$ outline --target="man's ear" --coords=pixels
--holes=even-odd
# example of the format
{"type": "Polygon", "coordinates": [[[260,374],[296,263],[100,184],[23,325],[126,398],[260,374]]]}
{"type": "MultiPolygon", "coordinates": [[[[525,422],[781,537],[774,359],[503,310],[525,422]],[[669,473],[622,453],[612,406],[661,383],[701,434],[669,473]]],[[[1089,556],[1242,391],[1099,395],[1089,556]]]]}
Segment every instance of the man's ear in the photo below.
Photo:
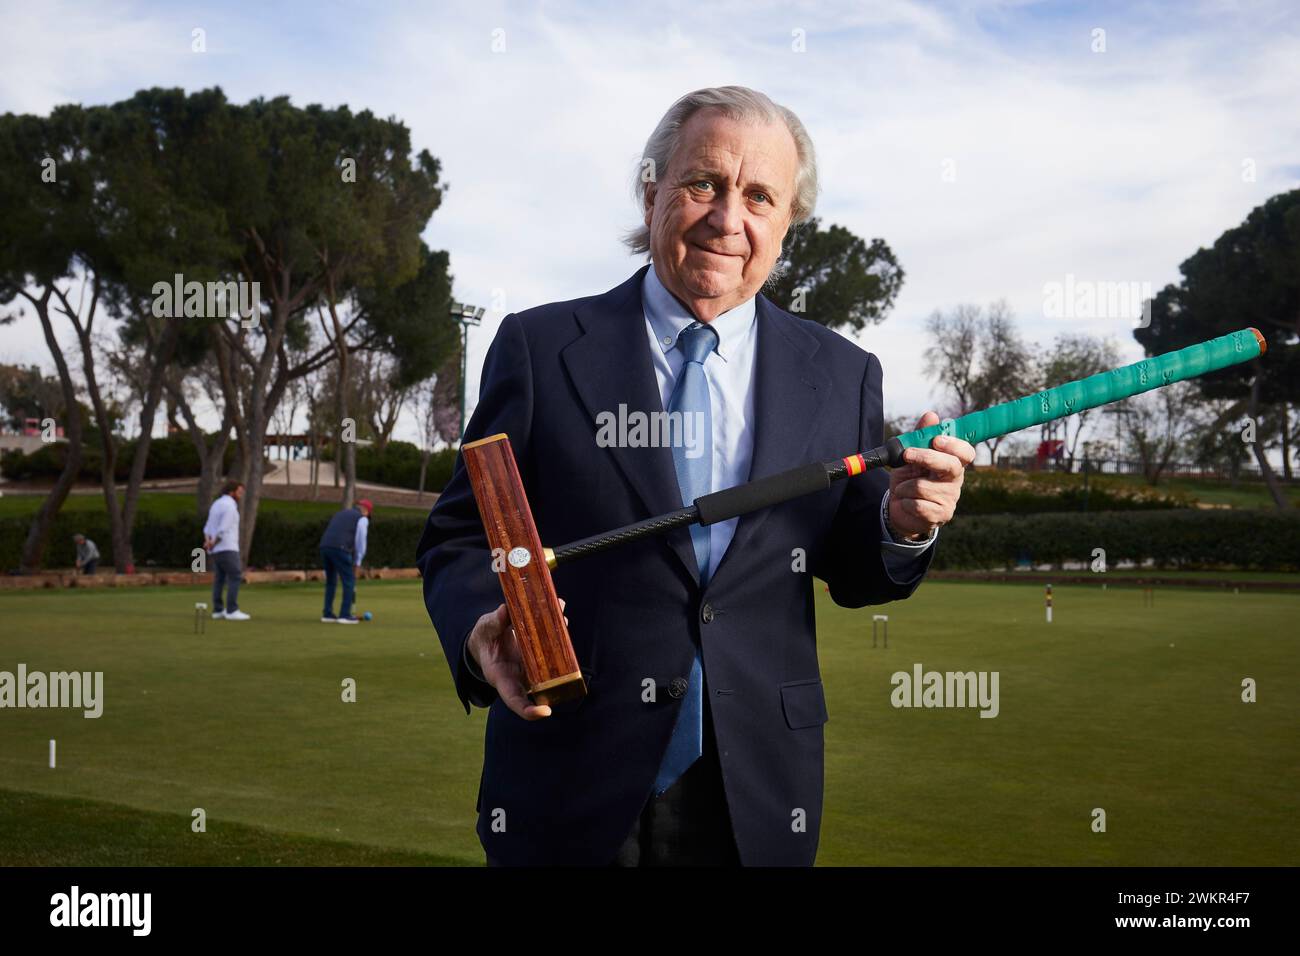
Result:
{"type": "Polygon", "coordinates": [[[643,211],[643,216],[644,224],[648,229],[651,225],[652,213],[655,197],[656,184],[652,182],[647,184],[644,196],[643,211]]]}

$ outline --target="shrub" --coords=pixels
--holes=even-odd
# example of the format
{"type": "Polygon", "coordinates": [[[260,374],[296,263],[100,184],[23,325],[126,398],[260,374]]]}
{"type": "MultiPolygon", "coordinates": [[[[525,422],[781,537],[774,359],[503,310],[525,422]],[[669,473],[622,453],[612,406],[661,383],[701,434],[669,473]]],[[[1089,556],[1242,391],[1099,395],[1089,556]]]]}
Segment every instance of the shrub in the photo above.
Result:
{"type": "MultiPolygon", "coordinates": [[[[964,515],[1080,512],[1084,510],[1085,498],[1082,476],[1057,472],[1020,472],[980,468],[968,470],[963,486],[960,509],[964,515]]],[[[1186,494],[1131,483],[1105,476],[1090,475],[1086,502],[1088,512],[1151,510],[1188,508],[1195,504],[1195,500],[1186,494]]]]}
{"type": "MultiPolygon", "coordinates": [[[[373,446],[358,446],[356,450],[357,480],[414,490],[418,490],[420,466],[422,453],[416,445],[403,441],[390,441],[382,453],[373,446]]],[[[433,452],[429,460],[424,491],[440,493],[450,480],[458,449],[453,447],[433,452]]],[[[332,454],[323,455],[324,460],[332,460],[332,454]]]]}
{"type": "MultiPolygon", "coordinates": [[[[260,513],[249,561],[250,567],[274,567],[283,570],[319,567],[318,544],[330,516],[306,517],[266,512],[260,513]]],[[[156,519],[145,513],[138,517],[133,536],[133,549],[138,570],[152,565],[163,568],[189,568],[193,549],[202,545],[202,523],[194,514],[156,519]]],[[[379,514],[371,519],[365,565],[376,567],[414,567],[416,548],[426,520],[422,515],[379,514]]],[[[60,514],[55,520],[45,558],[46,567],[66,567],[74,564],[75,550],[71,538],[74,533],[83,533],[96,542],[102,555],[101,565],[112,566],[111,538],[107,514],[60,514]]],[[[0,518],[0,570],[17,568],[30,522],[30,517],[0,518]]]]}
{"type": "MultiPolygon", "coordinates": [[[[196,477],[200,469],[198,454],[187,434],[152,439],[145,474],[145,480],[196,477]]],[[[67,459],[68,445],[63,442],[47,444],[31,454],[25,454],[16,449],[0,455],[0,469],[8,479],[13,481],[42,480],[55,481],[62,471],[67,459]]],[[[83,445],[79,479],[86,481],[99,481],[102,469],[102,451],[98,445],[83,445]]],[[[114,467],[115,481],[124,482],[128,479],[137,444],[135,439],[122,442],[114,467]]],[[[223,463],[227,472],[233,463],[235,450],[233,442],[227,445],[223,463]]]]}
{"type": "Polygon", "coordinates": [[[1157,567],[1190,569],[1231,568],[1272,571],[1300,570],[1300,514],[1257,511],[1164,510],[1143,512],[1091,512],[1084,514],[976,515],[960,514],[941,532],[933,567],[937,569],[1008,569],[1025,559],[1033,565],[1092,561],[1094,548],[1104,548],[1107,565],[1153,560],[1157,567]]]}
{"type": "MultiPolygon", "coordinates": [[[[1300,514],[1253,511],[1164,510],[1144,512],[1098,512],[1045,515],[960,515],[940,533],[934,569],[1010,569],[1024,558],[1036,565],[1092,561],[1094,548],[1105,548],[1107,565],[1153,559],[1158,567],[1193,569],[1233,568],[1269,571],[1300,571],[1300,514]]],[[[328,517],[311,518],[263,512],[259,517],[249,565],[287,569],[317,567],[318,543],[328,517]]],[[[137,566],[190,567],[192,549],[201,544],[201,521],[188,515],[154,521],[146,514],[139,518],[134,536],[137,566]]],[[[424,516],[381,513],[372,518],[367,565],[378,567],[414,567],[416,548],[426,520],[424,516]]],[[[72,566],[74,556],[71,535],[80,530],[98,543],[106,565],[111,561],[108,522],[105,514],[61,514],[56,518],[46,563],[52,566],[72,566]]],[[[16,568],[30,518],[0,518],[0,568],[16,568]]]]}

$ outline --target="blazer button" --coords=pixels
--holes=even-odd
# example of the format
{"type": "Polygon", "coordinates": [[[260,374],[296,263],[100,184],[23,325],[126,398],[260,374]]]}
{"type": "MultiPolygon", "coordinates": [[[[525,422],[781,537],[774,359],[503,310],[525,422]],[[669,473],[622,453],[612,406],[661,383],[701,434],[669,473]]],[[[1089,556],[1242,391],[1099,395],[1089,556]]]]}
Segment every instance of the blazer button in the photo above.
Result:
{"type": "Polygon", "coordinates": [[[668,690],[671,697],[678,700],[684,696],[688,688],[688,681],[684,678],[679,677],[671,680],[668,690]]]}
{"type": "Polygon", "coordinates": [[[714,618],[714,610],[711,605],[706,603],[702,609],[701,616],[704,623],[711,623],[714,618]]]}

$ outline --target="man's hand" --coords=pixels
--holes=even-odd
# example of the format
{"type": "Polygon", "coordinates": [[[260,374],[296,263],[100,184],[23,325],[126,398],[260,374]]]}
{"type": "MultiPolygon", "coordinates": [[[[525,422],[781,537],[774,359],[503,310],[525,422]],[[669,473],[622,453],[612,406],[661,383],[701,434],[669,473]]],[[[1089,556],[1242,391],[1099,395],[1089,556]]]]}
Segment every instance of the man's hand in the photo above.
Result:
{"type": "MultiPolygon", "coordinates": [[[[975,450],[967,441],[949,436],[939,436],[932,440],[930,448],[910,448],[903,451],[904,465],[891,471],[890,480],[889,524],[900,533],[910,537],[922,538],[951,520],[960,496],[966,466],[974,460],[975,450]]],[[[940,422],[937,412],[927,411],[917,423],[918,430],[940,422]]]]}
{"type": "Polygon", "coordinates": [[[215,544],[215,540],[210,536],[205,536],[203,547],[205,551],[211,552],[211,551],[215,544]]]}
{"type": "MultiPolygon", "coordinates": [[[[483,615],[475,625],[467,641],[467,649],[470,656],[477,664],[486,681],[492,685],[510,710],[526,720],[536,720],[551,716],[551,708],[547,705],[533,705],[528,698],[522,661],[506,605],[502,604],[494,611],[483,615]]],[[[562,611],[566,603],[562,598],[560,603],[562,611]]]]}

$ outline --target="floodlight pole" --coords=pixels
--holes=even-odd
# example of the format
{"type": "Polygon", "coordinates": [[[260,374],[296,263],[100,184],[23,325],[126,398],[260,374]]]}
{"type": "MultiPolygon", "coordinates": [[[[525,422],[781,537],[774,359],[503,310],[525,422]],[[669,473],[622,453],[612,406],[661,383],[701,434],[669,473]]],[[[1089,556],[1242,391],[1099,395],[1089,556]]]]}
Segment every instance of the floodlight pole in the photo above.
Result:
{"type": "Polygon", "coordinates": [[[463,440],[466,424],[466,388],[468,331],[471,326],[479,326],[485,310],[481,307],[472,306],[466,303],[459,304],[453,303],[450,310],[451,316],[461,325],[462,335],[461,366],[460,373],[460,406],[459,439],[463,440]]]}

